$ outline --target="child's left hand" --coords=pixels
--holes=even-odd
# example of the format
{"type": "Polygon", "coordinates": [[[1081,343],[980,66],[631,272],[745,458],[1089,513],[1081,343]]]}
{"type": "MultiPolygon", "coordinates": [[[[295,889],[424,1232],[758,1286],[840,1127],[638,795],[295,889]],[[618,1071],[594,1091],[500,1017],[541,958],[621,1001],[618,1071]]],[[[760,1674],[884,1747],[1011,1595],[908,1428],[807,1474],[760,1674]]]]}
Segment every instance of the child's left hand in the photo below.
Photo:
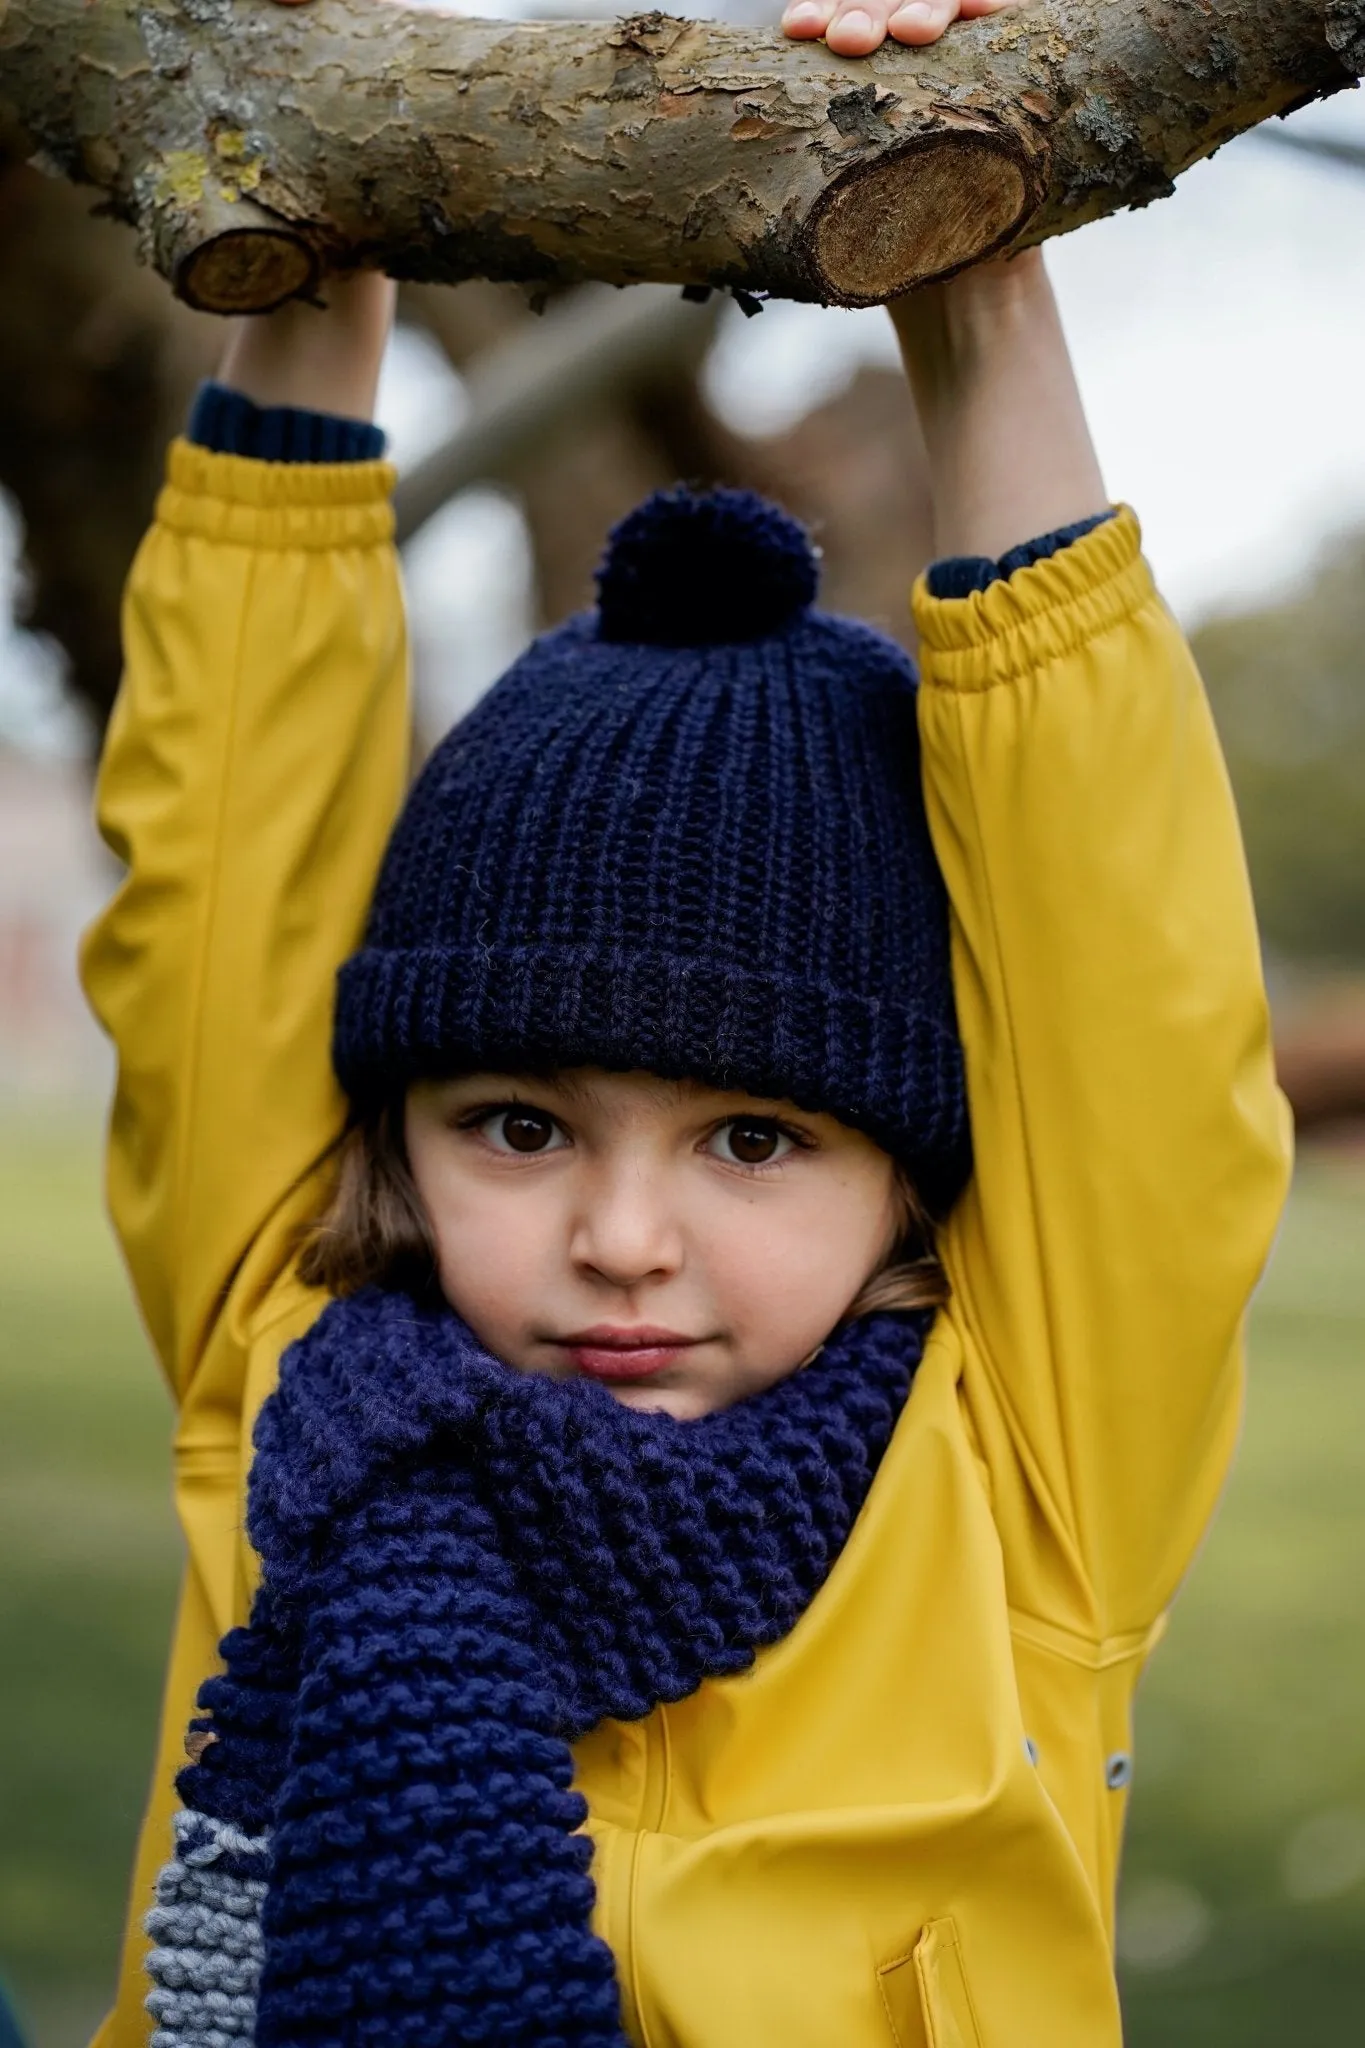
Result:
{"type": "Polygon", "coordinates": [[[889,36],[904,45],[923,46],[936,42],[956,19],[976,19],[1015,4],[1015,0],[791,0],[780,22],[785,35],[794,39],[824,38],[829,49],[838,55],[854,57],[872,54],[889,36]]]}

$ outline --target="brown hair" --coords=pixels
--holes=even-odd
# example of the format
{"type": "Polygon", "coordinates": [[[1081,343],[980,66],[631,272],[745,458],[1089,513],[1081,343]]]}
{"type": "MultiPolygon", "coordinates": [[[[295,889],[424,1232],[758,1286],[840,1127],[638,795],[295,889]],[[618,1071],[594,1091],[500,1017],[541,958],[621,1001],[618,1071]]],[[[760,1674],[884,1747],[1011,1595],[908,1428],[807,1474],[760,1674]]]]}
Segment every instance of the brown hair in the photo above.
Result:
{"type": "MultiPolygon", "coordinates": [[[[405,1289],[421,1297],[437,1288],[438,1261],[433,1233],[409,1165],[403,1135],[402,1098],[353,1119],[337,1145],[337,1178],[330,1202],[305,1236],[298,1269],[304,1282],[346,1296],[369,1284],[405,1289]]],[[[879,1311],[910,1311],[940,1306],[949,1299],[949,1284],[936,1250],[933,1223],[902,1167],[895,1176],[901,1217],[896,1243],[883,1262],[863,1285],[842,1321],[879,1311]]]]}

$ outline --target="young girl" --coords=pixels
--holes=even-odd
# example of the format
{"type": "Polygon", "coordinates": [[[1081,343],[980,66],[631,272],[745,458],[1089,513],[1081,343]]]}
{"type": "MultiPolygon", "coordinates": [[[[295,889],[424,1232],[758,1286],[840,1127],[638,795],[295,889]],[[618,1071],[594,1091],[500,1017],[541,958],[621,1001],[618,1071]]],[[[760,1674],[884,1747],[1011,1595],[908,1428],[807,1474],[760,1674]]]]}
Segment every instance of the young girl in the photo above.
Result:
{"type": "Polygon", "coordinates": [[[812,608],[817,567],[799,527],[740,494],[655,499],[613,537],[595,611],[543,637],[438,750],[406,800],[405,632],[379,437],[367,424],[392,300],[365,275],[237,331],[182,443],[127,595],[127,675],[101,773],[101,824],[129,876],[87,943],[86,985],[119,1050],[110,1197],[150,1331],[180,1401],[176,1489],[190,1553],[110,2048],[146,2040],[145,1994],[162,2043],[641,2043],[659,2048],[1118,2048],[1111,1922],[1137,1678],[1219,1491],[1238,1423],[1240,1321],[1282,1203],[1288,1157],[1236,820],[1190,655],[1153,590],[1132,513],[1107,507],[1038,254],[984,267],[893,309],[931,464],[940,562],[914,590],[923,681],[884,638],[812,608]]]}

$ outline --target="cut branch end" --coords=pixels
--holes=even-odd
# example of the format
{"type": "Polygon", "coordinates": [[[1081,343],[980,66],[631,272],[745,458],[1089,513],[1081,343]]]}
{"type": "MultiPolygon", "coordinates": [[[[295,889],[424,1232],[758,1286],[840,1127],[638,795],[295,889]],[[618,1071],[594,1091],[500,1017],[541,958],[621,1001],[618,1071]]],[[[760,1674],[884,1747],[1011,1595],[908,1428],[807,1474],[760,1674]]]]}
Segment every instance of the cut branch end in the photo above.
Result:
{"type": "Polygon", "coordinates": [[[297,296],[311,296],[318,282],[319,266],[313,251],[299,237],[279,228],[232,228],[209,239],[181,258],[173,271],[176,294],[194,309],[224,315],[268,312],[297,296]]]}
{"type": "Polygon", "coordinates": [[[297,296],[312,296],[321,271],[317,252],[301,234],[253,200],[220,191],[202,190],[162,207],[152,223],[152,255],[158,269],[170,279],[177,295],[194,310],[223,315],[266,313],[297,296]]]}
{"type": "Polygon", "coordinates": [[[850,306],[876,305],[976,262],[1008,244],[1019,233],[1039,203],[1046,186],[1045,173],[1022,148],[1012,148],[1004,138],[967,135],[931,138],[852,170],[820,198],[808,224],[810,257],[822,296],[850,306]]]}

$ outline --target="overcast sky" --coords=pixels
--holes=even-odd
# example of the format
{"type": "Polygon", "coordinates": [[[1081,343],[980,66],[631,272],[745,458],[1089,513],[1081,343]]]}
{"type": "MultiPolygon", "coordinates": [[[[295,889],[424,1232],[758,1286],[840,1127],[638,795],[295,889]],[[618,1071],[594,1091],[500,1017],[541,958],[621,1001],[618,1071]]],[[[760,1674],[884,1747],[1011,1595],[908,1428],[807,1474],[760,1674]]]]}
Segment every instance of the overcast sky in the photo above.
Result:
{"type": "MultiPolygon", "coordinates": [[[[1365,407],[1359,403],[1359,368],[1365,348],[1365,174],[1276,148],[1252,134],[1186,174],[1172,199],[1092,225],[1050,245],[1049,258],[1110,491],[1137,506],[1161,585],[1185,620],[1253,604],[1300,578],[1329,538],[1365,518],[1365,407]]],[[[478,492],[430,524],[408,564],[415,622],[441,719],[511,656],[526,628],[527,562],[516,509],[478,492]]],[[[886,316],[774,305],[748,322],[736,311],[725,325],[707,377],[713,401],[740,430],[771,431],[821,399],[863,359],[894,359],[886,316]]],[[[381,393],[381,418],[406,462],[459,415],[458,382],[411,336],[394,349],[381,393]]],[[[15,634],[3,639],[13,552],[0,520],[0,732],[59,745],[71,730],[54,714],[52,673],[15,634]]],[[[1285,126],[1365,140],[1365,98],[1352,91],[1297,115],[1285,126]]]]}

